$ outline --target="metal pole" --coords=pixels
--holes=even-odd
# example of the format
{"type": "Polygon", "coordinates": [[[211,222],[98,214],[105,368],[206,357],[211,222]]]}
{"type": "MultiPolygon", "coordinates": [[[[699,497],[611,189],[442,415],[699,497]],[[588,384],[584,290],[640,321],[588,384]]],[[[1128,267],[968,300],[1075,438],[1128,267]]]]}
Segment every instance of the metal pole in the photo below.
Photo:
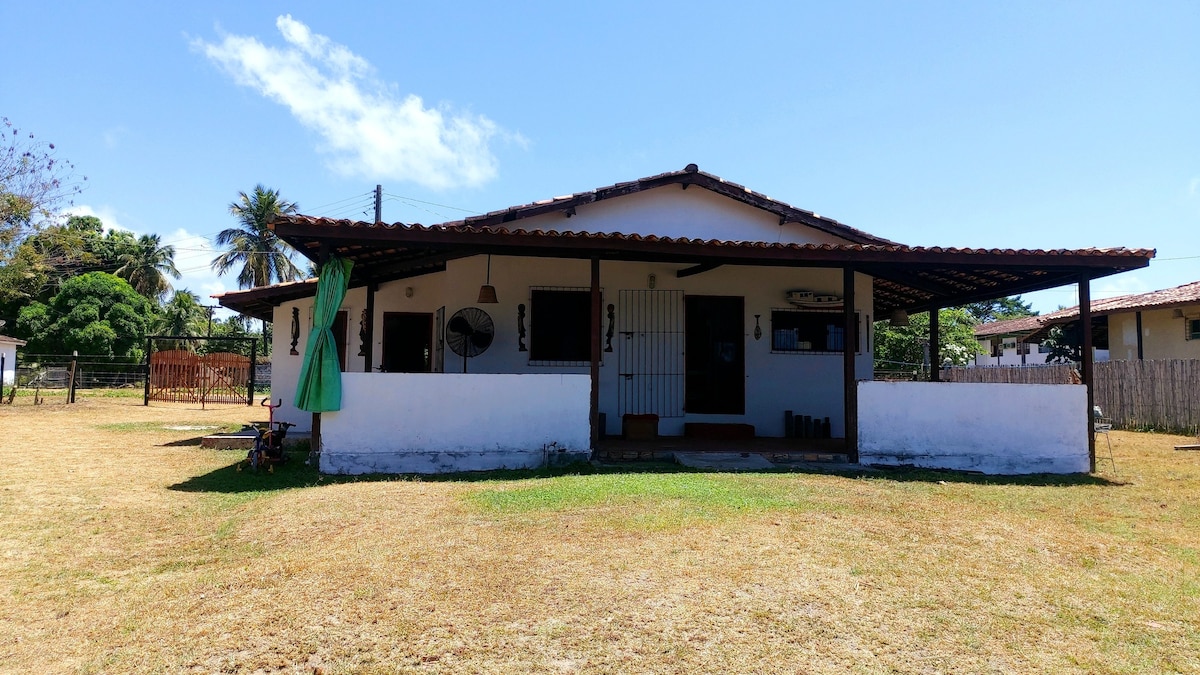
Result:
{"type": "Polygon", "coordinates": [[[378,223],[382,222],[381,215],[382,191],[381,185],[377,185],[375,190],[374,217],[374,222],[378,223]]]}

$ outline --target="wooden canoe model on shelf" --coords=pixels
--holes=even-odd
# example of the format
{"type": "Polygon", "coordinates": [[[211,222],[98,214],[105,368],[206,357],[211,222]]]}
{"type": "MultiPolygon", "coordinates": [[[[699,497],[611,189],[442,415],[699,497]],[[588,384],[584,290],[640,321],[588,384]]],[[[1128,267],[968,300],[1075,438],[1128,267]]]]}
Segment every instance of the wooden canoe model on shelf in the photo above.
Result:
{"type": "Polygon", "coordinates": [[[841,297],[829,294],[819,294],[812,291],[802,290],[793,290],[786,293],[786,301],[793,306],[810,309],[823,309],[834,310],[843,308],[843,301],[841,297]]]}

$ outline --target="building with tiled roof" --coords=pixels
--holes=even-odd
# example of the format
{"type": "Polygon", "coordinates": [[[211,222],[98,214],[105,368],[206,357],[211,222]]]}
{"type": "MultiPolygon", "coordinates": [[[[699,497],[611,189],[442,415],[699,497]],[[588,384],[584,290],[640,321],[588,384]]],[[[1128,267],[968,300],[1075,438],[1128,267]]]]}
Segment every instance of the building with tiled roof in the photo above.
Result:
{"type": "MultiPolygon", "coordinates": [[[[1101,338],[1108,349],[1108,358],[1116,360],[1200,358],[1200,281],[1165,289],[1092,301],[1090,305],[1094,334],[1101,338]]],[[[1079,319],[1079,307],[1075,306],[1038,317],[1039,328],[1028,335],[1028,339],[1040,339],[1052,326],[1076,323],[1079,319]]]]}
{"type": "Polygon", "coordinates": [[[274,323],[273,396],[284,401],[275,418],[317,429],[322,470],[341,473],[447,471],[542,465],[563,454],[599,452],[602,436],[805,437],[809,447],[840,450],[850,460],[1007,472],[1087,470],[1089,436],[1082,432],[1091,408],[1078,391],[1040,391],[996,405],[1025,405],[1044,395],[1035,410],[1011,415],[1041,429],[1067,424],[1068,446],[1049,448],[1015,429],[1000,433],[921,423],[929,413],[965,420],[980,410],[995,410],[990,391],[957,386],[954,397],[918,382],[876,389],[872,380],[875,321],[919,312],[1091,280],[1148,265],[1151,249],[1095,248],[1043,250],[907,246],[782,202],[689,165],[683,169],[438,224],[363,222],[299,215],[278,217],[270,228],[313,263],[328,264],[326,279],[346,277],[345,295],[322,295],[321,283],[301,282],[222,294],[221,305],[274,323]],[[310,334],[336,349],[342,402],[311,424],[298,382],[310,334]],[[906,424],[923,447],[936,434],[964,434],[945,442],[953,457],[916,457],[905,449],[906,424]],[[872,392],[861,409],[859,388],[872,392]]]}

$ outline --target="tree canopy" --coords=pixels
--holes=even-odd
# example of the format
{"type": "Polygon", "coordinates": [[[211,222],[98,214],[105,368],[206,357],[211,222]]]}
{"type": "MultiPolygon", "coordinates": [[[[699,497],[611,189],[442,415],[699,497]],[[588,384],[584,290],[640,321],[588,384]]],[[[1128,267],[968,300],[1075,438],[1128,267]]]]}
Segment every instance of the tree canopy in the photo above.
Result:
{"type": "Polygon", "coordinates": [[[125,279],[143,296],[154,299],[160,298],[171,290],[171,284],[167,280],[167,276],[178,279],[182,276],[174,264],[175,250],[173,246],[162,245],[160,236],[156,234],[147,234],[140,237],[135,245],[130,247],[116,258],[122,265],[115,271],[116,275],[125,279]]]}
{"type": "MultiPolygon", "coordinates": [[[[892,326],[888,320],[875,322],[875,368],[883,370],[905,369],[917,367],[925,362],[925,349],[930,339],[930,324],[928,311],[909,316],[909,326],[892,326]]],[[[939,310],[939,344],[936,350],[931,350],[930,357],[943,364],[947,359],[954,365],[965,365],[980,349],[974,334],[974,326],[979,323],[965,308],[953,308],[939,310]]]]}
{"type": "Polygon", "coordinates": [[[20,310],[17,323],[20,332],[28,338],[27,351],[32,353],[65,354],[75,351],[85,354],[127,356],[136,354],[151,324],[154,312],[151,302],[139,294],[125,281],[114,275],[102,272],[90,272],[63,282],[60,290],[48,303],[34,302],[20,310]]]}
{"type": "Polygon", "coordinates": [[[1032,310],[1032,304],[1021,301],[1021,297],[1020,295],[970,303],[960,306],[980,323],[987,323],[995,321],[1018,318],[1037,315],[1037,312],[1032,310]]]}

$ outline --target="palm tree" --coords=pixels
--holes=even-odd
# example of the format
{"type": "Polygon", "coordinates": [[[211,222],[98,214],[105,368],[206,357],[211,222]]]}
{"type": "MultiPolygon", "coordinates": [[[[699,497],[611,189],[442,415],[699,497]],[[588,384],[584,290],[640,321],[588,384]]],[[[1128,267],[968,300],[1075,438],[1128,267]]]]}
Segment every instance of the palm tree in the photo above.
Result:
{"type": "MultiPolygon", "coordinates": [[[[267,226],[274,217],[298,212],[295,203],[281,199],[278,191],[266,188],[260,184],[255,186],[252,196],[240,191],[237,200],[230,204],[230,213],[238,219],[240,225],[220,231],[215,238],[215,245],[228,249],[212,261],[212,268],[221,276],[236,266],[241,265],[237,278],[240,289],[269,285],[274,282],[294,281],[304,276],[290,258],[291,247],[277,237],[267,226]]],[[[267,354],[269,349],[267,321],[263,319],[263,354],[267,354]]]]}
{"type": "MultiPolygon", "coordinates": [[[[162,305],[155,329],[162,335],[181,336],[199,336],[203,334],[201,327],[206,316],[205,309],[200,303],[199,296],[185,289],[176,292],[172,295],[171,299],[162,305]]],[[[174,344],[172,348],[192,348],[189,340],[184,345],[174,344]]]]}
{"type": "Polygon", "coordinates": [[[260,184],[254,188],[252,195],[239,191],[239,199],[230,204],[230,213],[238,219],[239,226],[222,230],[216,235],[215,245],[227,249],[213,260],[212,267],[220,276],[240,265],[237,277],[239,288],[249,288],[269,285],[274,282],[292,281],[302,277],[302,273],[288,256],[292,249],[268,228],[268,224],[275,216],[295,213],[297,209],[295,203],[281,199],[278,191],[265,188],[260,184]]]}
{"type": "Polygon", "coordinates": [[[155,233],[140,236],[136,244],[118,257],[121,266],[115,271],[116,275],[128,281],[138,293],[153,300],[157,300],[171,290],[171,285],[167,280],[167,275],[178,280],[181,276],[173,261],[175,250],[173,246],[161,244],[161,237],[155,233]]]}

